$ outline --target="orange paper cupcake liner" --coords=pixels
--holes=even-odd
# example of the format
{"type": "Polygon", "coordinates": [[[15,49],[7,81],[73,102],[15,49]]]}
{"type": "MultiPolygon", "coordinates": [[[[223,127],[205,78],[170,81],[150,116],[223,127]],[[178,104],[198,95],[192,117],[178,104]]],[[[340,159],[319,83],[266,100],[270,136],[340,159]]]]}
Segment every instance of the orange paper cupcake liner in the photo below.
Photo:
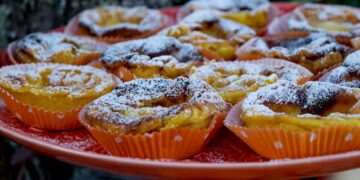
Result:
{"type": "MultiPolygon", "coordinates": [[[[108,45],[108,44],[101,42],[95,42],[94,40],[87,38],[84,37],[83,39],[87,40],[91,43],[93,47],[97,47],[95,48],[100,50],[99,51],[98,53],[94,52],[90,54],[85,54],[78,57],[66,63],[66,64],[79,65],[83,65],[87,64],[92,61],[97,59],[100,58],[101,54],[102,51],[105,50],[108,45]]],[[[11,64],[19,64],[19,62],[16,57],[15,50],[15,48],[16,42],[13,42],[7,46],[7,51],[11,64]]],[[[61,55],[59,55],[55,58],[59,59],[63,59],[65,58],[61,55]]]]}
{"type": "Polygon", "coordinates": [[[118,37],[115,36],[111,37],[99,37],[89,34],[87,30],[79,26],[78,17],[79,16],[77,16],[72,19],[69,22],[65,28],[64,32],[68,34],[87,37],[100,41],[113,44],[114,43],[137,39],[140,39],[148,37],[157,33],[161,30],[168,26],[170,22],[169,18],[165,17],[163,18],[165,19],[163,25],[157,29],[154,30],[150,32],[134,37],[130,38],[118,37]]]}
{"type": "Polygon", "coordinates": [[[330,154],[341,153],[360,149],[360,127],[358,126],[340,125],[324,127],[305,133],[282,129],[270,128],[249,128],[242,126],[240,118],[240,112],[241,102],[235,106],[233,108],[228,114],[225,121],[225,126],[235,134],[252,149],[260,155],[271,159],[292,158],[302,158],[314,156],[328,155],[330,154]]]}
{"type": "Polygon", "coordinates": [[[63,112],[57,112],[47,111],[21,102],[14,98],[12,95],[2,88],[0,88],[0,96],[3,100],[6,106],[12,114],[16,116],[19,120],[32,127],[48,130],[68,130],[75,129],[81,127],[81,125],[78,120],[78,114],[81,109],[81,107],[69,111],[63,112]]]}
{"type": "Polygon", "coordinates": [[[85,119],[83,114],[85,109],[85,107],[79,115],[80,121],[88,130],[105,150],[106,150],[111,154],[115,156],[136,158],[159,159],[183,159],[194,155],[201,150],[220,128],[222,126],[225,115],[225,113],[217,115],[208,129],[201,129],[203,130],[188,128],[178,128],[167,130],[150,133],[133,135],[129,134],[119,135],[113,133],[102,129],[96,128],[85,119]]]}

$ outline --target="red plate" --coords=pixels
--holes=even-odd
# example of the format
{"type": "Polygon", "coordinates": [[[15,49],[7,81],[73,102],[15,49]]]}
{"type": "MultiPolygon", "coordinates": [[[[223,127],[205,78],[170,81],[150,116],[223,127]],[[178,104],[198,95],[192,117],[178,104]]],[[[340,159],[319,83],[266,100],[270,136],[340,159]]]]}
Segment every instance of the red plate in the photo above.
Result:
{"type": "MultiPolygon", "coordinates": [[[[360,166],[360,151],[318,157],[298,159],[270,160],[262,157],[254,152],[248,147],[238,138],[226,129],[224,127],[203,150],[193,157],[182,161],[168,161],[161,160],[157,161],[140,159],[113,157],[107,154],[91,136],[85,129],[59,132],[51,132],[35,129],[28,126],[19,121],[7,111],[6,107],[0,105],[0,134],[1,134],[33,150],[67,162],[119,174],[156,178],[160,177],[173,178],[184,177],[185,174],[187,178],[206,178],[225,179],[283,177],[297,177],[320,176],[360,166]]],[[[294,7],[294,4],[286,5],[280,3],[279,7],[288,11],[294,7]]],[[[0,54],[0,61],[4,63],[8,59],[5,51],[0,54]]],[[[174,11],[167,9],[167,11],[175,15],[174,11]]]]}

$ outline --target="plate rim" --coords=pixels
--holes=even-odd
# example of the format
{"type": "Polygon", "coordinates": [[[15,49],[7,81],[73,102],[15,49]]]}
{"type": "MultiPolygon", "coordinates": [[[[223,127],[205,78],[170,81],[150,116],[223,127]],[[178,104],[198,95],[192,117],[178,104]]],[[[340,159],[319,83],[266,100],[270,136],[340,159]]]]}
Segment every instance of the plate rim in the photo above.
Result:
{"type": "Polygon", "coordinates": [[[340,159],[344,159],[357,157],[360,158],[360,150],[343,153],[328,155],[295,159],[284,159],[272,160],[264,162],[225,162],[219,163],[197,162],[191,162],[165,161],[157,160],[141,159],[125,157],[118,157],[79,150],[72,149],[64,147],[51,143],[47,143],[41,140],[29,137],[28,135],[23,135],[0,124],[0,134],[12,140],[17,142],[22,145],[27,144],[39,147],[39,148],[53,152],[47,154],[52,154],[61,153],[65,157],[73,156],[92,159],[109,162],[109,163],[129,165],[158,167],[190,169],[196,168],[197,169],[243,169],[272,168],[277,168],[285,166],[289,169],[289,166],[297,166],[306,164],[311,163],[319,163],[335,161],[340,159]]]}

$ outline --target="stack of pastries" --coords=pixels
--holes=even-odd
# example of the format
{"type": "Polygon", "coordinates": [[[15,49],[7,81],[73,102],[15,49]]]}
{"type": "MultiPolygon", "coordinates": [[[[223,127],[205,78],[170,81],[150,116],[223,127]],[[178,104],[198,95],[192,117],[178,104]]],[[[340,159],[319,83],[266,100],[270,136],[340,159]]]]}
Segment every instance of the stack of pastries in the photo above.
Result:
{"type": "Polygon", "coordinates": [[[311,4],[300,4],[292,11],[286,14],[266,0],[249,1],[241,0],[193,0],[180,8],[176,17],[177,23],[170,26],[171,18],[157,10],[140,7],[129,8],[117,6],[100,7],[83,11],[72,19],[66,27],[64,33],[33,33],[9,45],[7,52],[12,64],[0,68],[0,95],[8,108],[19,120],[35,128],[52,131],[62,131],[85,127],[106,151],[116,156],[158,159],[183,159],[194,155],[210,141],[220,128],[224,125],[259,154],[269,158],[298,158],[344,152],[360,149],[360,52],[360,33],[360,10],[346,6],[311,4]]]}

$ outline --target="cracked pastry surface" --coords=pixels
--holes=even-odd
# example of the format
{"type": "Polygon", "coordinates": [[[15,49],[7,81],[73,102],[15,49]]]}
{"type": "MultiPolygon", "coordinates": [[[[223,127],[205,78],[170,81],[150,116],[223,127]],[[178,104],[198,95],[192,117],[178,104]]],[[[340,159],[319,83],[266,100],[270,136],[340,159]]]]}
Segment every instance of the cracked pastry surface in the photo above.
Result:
{"type": "Polygon", "coordinates": [[[355,89],[324,82],[309,82],[303,85],[297,85],[291,82],[285,81],[280,81],[262,88],[255,92],[249,94],[244,100],[241,106],[241,118],[245,126],[253,128],[259,127],[278,128],[288,129],[302,132],[306,132],[323,126],[340,125],[360,125],[359,116],[359,91],[355,89]]]}
{"type": "Polygon", "coordinates": [[[336,84],[349,87],[360,88],[360,51],[356,51],[356,52],[349,54],[345,59],[342,65],[332,70],[326,74],[321,78],[320,77],[320,81],[330,82],[336,84]]]}
{"type": "Polygon", "coordinates": [[[189,15],[189,14],[204,10],[214,10],[224,12],[223,17],[248,26],[255,29],[259,29],[263,28],[275,17],[277,13],[277,9],[272,6],[271,5],[268,0],[256,0],[250,1],[240,0],[224,0],[220,1],[216,0],[194,0],[196,1],[191,1],[186,4],[180,9],[178,14],[178,18],[183,18],[189,15]]]}
{"type": "Polygon", "coordinates": [[[105,66],[122,79],[129,80],[136,78],[149,78],[158,77],[175,78],[179,76],[184,75],[189,71],[191,67],[201,65],[204,59],[200,54],[195,47],[190,44],[182,43],[175,38],[162,36],[156,36],[145,39],[123,42],[113,45],[105,51],[100,59],[105,66]]]}
{"type": "Polygon", "coordinates": [[[48,110],[59,111],[64,111],[78,107],[87,103],[97,98],[98,97],[111,91],[115,85],[111,74],[109,74],[101,70],[88,66],[78,66],[59,64],[41,64],[41,67],[37,64],[25,64],[21,65],[6,66],[0,69],[0,86],[14,97],[18,101],[48,110]]]}
{"type": "Polygon", "coordinates": [[[118,6],[107,6],[103,7],[99,7],[94,9],[86,10],[79,15],[79,25],[85,29],[91,34],[95,36],[102,37],[114,36],[119,37],[130,38],[143,35],[144,34],[157,31],[165,26],[167,22],[167,18],[163,15],[158,10],[154,10],[143,7],[137,7],[129,8],[118,6]]]}
{"type": "Polygon", "coordinates": [[[273,59],[263,59],[252,62],[241,62],[237,61],[229,62],[211,62],[195,69],[189,78],[195,78],[203,80],[208,83],[221,94],[220,95],[228,102],[235,104],[243,99],[250,92],[256,91],[259,88],[273,83],[279,80],[279,79],[291,81],[296,83],[298,82],[302,83],[307,80],[313,75],[308,70],[296,64],[281,60],[273,59]]]}
{"type": "Polygon", "coordinates": [[[89,39],[76,37],[71,35],[60,33],[34,33],[26,36],[15,43],[14,51],[14,55],[16,59],[19,63],[61,63],[70,64],[76,59],[86,55],[93,55],[99,56],[102,51],[104,50],[106,45],[89,39]]]}
{"type": "Polygon", "coordinates": [[[257,37],[250,40],[238,49],[236,53],[239,59],[244,60],[248,60],[266,57],[284,59],[296,63],[305,67],[315,74],[325,69],[341,63],[346,55],[349,51],[348,47],[338,43],[334,38],[330,37],[325,34],[321,33],[295,32],[290,32],[261,38],[257,37]]]}
{"type": "Polygon", "coordinates": [[[216,91],[203,81],[189,79],[180,77],[172,80],[160,78],[144,79],[138,79],[118,85],[112,92],[96,100],[87,106],[84,115],[89,123],[96,127],[122,134],[151,132],[156,131],[182,127],[201,129],[208,127],[215,114],[224,112],[226,108],[226,103],[216,92],[216,91]]]}
{"type": "Polygon", "coordinates": [[[208,10],[202,10],[204,11],[199,11],[192,14],[183,19],[179,24],[168,28],[160,32],[159,34],[177,38],[182,42],[190,43],[199,48],[205,57],[205,55],[210,59],[222,59],[231,60],[235,59],[235,51],[237,46],[242,44],[252,37],[256,35],[256,31],[247,26],[228,19],[222,17],[222,13],[218,11],[208,10]]]}

